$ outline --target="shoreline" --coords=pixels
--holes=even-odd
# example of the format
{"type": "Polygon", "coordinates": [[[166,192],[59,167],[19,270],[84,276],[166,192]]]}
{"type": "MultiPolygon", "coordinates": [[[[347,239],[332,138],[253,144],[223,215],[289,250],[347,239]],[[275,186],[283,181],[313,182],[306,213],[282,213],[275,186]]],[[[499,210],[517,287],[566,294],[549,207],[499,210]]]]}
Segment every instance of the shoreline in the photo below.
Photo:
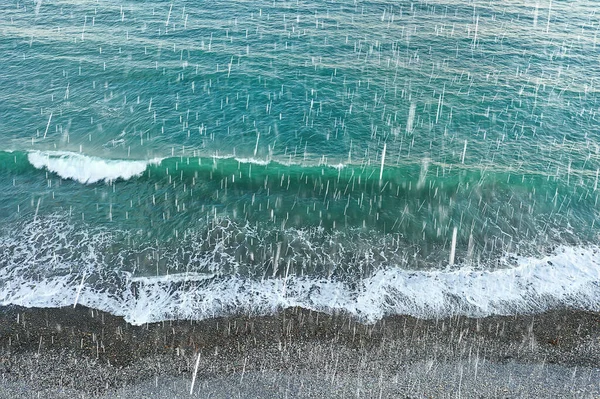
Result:
{"type": "Polygon", "coordinates": [[[351,395],[362,397],[455,397],[458,391],[466,397],[552,397],[600,397],[600,313],[565,309],[551,310],[540,314],[475,318],[461,316],[428,320],[405,316],[391,316],[371,325],[361,324],[349,315],[330,315],[298,308],[287,309],[270,316],[230,316],[198,321],[170,321],[134,326],[119,317],[85,307],[48,309],[7,306],[0,309],[0,398],[58,397],[189,397],[196,361],[198,366],[193,397],[339,397],[351,395]]]}

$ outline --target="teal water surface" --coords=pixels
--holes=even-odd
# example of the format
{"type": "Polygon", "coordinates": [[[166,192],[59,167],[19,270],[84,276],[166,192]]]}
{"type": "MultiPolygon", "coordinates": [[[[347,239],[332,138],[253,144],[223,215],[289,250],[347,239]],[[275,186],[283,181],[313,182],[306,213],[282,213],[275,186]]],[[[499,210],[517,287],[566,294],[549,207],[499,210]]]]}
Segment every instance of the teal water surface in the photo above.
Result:
{"type": "MultiPolygon", "coordinates": [[[[596,264],[600,155],[598,18],[593,1],[490,2],[441,0],[431,1],[78,1],[40,0],[0,4],[0,185],[0,217],[3,227],[0,285],[5,284],[3,302],[56,306],[73,300],[112,309],[96,296],[108,293],[117,303],[127,282],[174,275],[209,279],[193,289],[195,296],[228,278],[249,284],[293,278],[344,283],[349,292],[383,271],[450,273],[462,270],[493,272],[518,267],[524,259],[543,259],[561,248],[592,248],[591,259],[568,260],[564,265],[596,264]],[[34,286],[60,277],[70,296],[44,301],[34,286]],[[27,294],[6,282],[17,275],[32,288],[27,294]]],[[[388,300],[420,301],[396,287],[388,300]]],[[[193,288],[166,288],[172,300],[193,288]]],[[[222,310],[242,307],[237,300],[220,305],[222,310]]],[[[310,307],[336,309],[313,299],[310,307]]],[[[165,311],[155,318],[174,318],[177,312],[165,311]]],[[[586,284],[598,287],[597,272],[591,278],[586,284]]],[[[464,312],[480,306],[471,302],[464,312]]]]}

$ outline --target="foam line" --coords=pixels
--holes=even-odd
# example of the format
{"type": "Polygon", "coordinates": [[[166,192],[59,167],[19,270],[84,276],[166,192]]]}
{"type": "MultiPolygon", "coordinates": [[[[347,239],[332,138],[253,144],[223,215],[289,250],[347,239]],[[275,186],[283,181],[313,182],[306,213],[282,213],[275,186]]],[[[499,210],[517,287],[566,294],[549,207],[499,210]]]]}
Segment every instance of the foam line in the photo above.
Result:
{"type": "Polygon", "coordinates": [[[555,254],[541,259],[520,258],[518,267],[493,271],[478,271],[462,268],[455,271],[411,272],[396,268],[390,268],[362,281],[353,289],[341,282],[297,277],[288,279],[274,279],[254,281],[232,277],[206,284],[187,286],[183,289],[172,291],[162,282],[147,281],[136,287],[137,296],[122,313],[128,321],[137,324],[174,318],[199,319],[241,311],[253,314],[268,314],[282,308],[297,306],[327,312],[346,312],[364,321],[373,322],[387,315],[402,314],[426,318],[451,316],[457,314],[478,317],[500,314],[534,313],[543,311],[557,305],[600,311],[600,256],[597,248],[562,247],[555,254]]]}
{"type": "MultiPolygon", "coordinates": [[[[119,253],[112,253],[122,239],[122,233],[102,228],[94,229],[74,224],[67,218],[60,215],[51,215],[13,226],[0,235],[0,307],[12,304],[28,307],[55,307],[72,306],[76,303],[122,316],[130,323],[141,324],[172,319],[202,319],[241,313],[261,315],[296,306],[330,313],[344,312],[366,322],[373,322],[386,316],[399,314],[427,318],[461,315],[476,317],[540,312],[559,306],[600,312],[600,248],[594,245],[557,247],[552,254],[542,257],[511,257],[494,261],[506,267],[490,270],[457,263],[450,270],[405,270],[393,264],[381,265],[371,276],[363,278],[346,276],[344,281],[312,275],[265,278],[244,277],[226,268],[222,262],[233,262],[221,244],[215,246],[215,251],[186,252],[186,256],[174,257],[167,251],[161,251],[163,259],[175,273],[155,276],[143,275],[129,256],[137,253],[136,247],[124,246],[119,253]]],[[[182,247],[173,249],[179,255],[192,244],[181,242],[182,247]]],[[[191,237],[192,243],[201,244],[199,237],[191,237]]],[[[317,237],[310,245],[317,246],[321,238],[317,237]]]]}
{"type": "MultiPolygon", "coordinates": [[[[561,247],[555,254],[541,259],[520,258],[518,267],[493,271],[478,271],[467,269],[434,272],[410,271],[394,268],[383,270],[369,278],[361,281],[352,288],[343,282],[297,277],[256,280],[235,277],[182,279],[181,275],[171,278],[165,276],[138,278],[124,277],[121,285],[116,292],[110,292],[97,286],[84,285],[79,295],[79,304],[109,312],[123,317],[129,322],[137,325],[171,319],[202,319],[242,312],[250,314],[269,314],[283,308],[296,306],[326,312],[346,312],[366,322],[373,322],[387,315],[402,314],[426,318],[462,315],[477,317],[500,314],[537,313],[559,305],[594,311],[600,311],[600,257],[598,248],[561,247]]],[[[60,276],[33,281],[18,273],[8,276],[3,272],[0,278],[0,305],[14,304],[29,307],[49,307],[72,306],[77,295],[81,275],[60,276]]]]}

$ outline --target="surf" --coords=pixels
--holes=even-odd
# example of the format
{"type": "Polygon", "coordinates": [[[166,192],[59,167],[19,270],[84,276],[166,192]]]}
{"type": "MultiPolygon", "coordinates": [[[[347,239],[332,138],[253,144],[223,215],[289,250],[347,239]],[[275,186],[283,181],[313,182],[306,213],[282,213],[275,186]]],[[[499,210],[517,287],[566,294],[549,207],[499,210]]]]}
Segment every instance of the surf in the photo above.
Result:
{"type": "Polygon", "coordinates": [[[111,182],[119,179],[126,180],[136,177],[141,176],[149,165],[159,164],[162,159],[154,159],[146,161],[138,160],[119,160],[107,159],[70,152],[58,151],[32,151],[27,153],[27,158],[30,164],[37,169],[44,169],[56,174],[64,179],[71,179],[84,184],[90,184],[100,182],[111,182]]]}
{"type": "MultiPolygon", "coordinates": [[[[79,304],[109,312],[135,324],[177,319],[201,319],[242,313],[266,315],[288,307],[300,307],[331,313],[345,313],[365,322],[374,322],[386,316],[403,314],[426,318],[461,315],[478,317],[542,312],[558,306],[600,311],[596,298],[600,293],[600,249],[596,246],[560,246],[543,256],[526,256],[506,253],[481,265],[465,259],[450,267],[425,270],[412,270],[390,258],[379,263],[366,273],[346,271],[342,274],[307,273],[281,265],[282,272],[253,275],[226,269],[233,262],[240,262],[223,251],[229,238],[221,237],[214,247],[217,252],[203,250],[204,243],[196,238],[180,242],[171,251],[154,247],[156,243],[142,241],[137,247],[123,244],[125,236],[104,228],[78,227],[63,216],[56,215],[23,224],[11,234],[5,231],[0,240],[3,249],[0,253],[0,305],[17,305],[29,307],[61,307],[79,304]],[[168,269],[152,272],[154,260],[146,257],[147,249],[153,247],[162,253],[161,259],[168,262],[168,269]],[[148,268],[143,267],[143,259],[148,259],[148,268]],[[193,242],[199,248],[190,252],[193,242]]],[[[322,238],[310,238],[304,231],[309,247],[326,250],[322,238]]],[[[269,270],[268,259],[256,265],[257,270],[269,270]]],[[[334,260],[324,257],[325,266],[334,260]]]]}

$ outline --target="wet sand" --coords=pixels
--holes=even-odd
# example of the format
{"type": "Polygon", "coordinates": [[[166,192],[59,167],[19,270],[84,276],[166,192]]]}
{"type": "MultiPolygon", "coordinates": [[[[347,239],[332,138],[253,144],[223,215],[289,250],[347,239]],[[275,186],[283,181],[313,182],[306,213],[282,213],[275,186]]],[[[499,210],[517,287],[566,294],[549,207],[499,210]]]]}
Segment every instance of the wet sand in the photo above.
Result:
{"type": "Polygon", "coordinates": [[[373,325],[364,325],[345,315],[329,315],[296,308],[265,317],[243,316],[211,319],[198,322],[178,321],[132,326],[119,317],[79,306],[75,308],[49,309],[0,308],[0,398],[160,398],[303,397],[318,398],[341,397],[436,397],[494,397],[501,398],[546,397],[600,398],[600,314],[562,309],[535,315],[499,316],[477,319],[458,317],[435,320],[424,320],[401,316],[389,317],[373,325]],[[198,370],[192,396],[190,390],[197,360],[198,370]]]}

